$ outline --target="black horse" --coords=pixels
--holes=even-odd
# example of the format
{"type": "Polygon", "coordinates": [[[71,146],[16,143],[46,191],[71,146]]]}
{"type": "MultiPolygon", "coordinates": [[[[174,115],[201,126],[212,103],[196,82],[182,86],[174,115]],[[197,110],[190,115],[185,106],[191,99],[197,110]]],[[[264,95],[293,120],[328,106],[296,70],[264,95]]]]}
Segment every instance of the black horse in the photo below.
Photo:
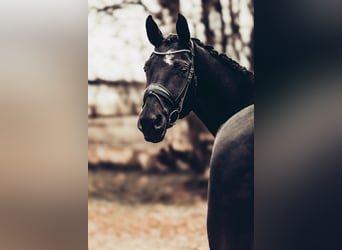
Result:
{"type": "Polygon", "coordinates": [[[254,75],[225,55],[219,53],[210,46],[205,45],[198,40],[190,37],[187,21],[183,16],[179,14],[176,26],[177,35],[172,34],[165,38],[150,15],[146,21],[146,28],[149,41],[155,46],[155,50],[147,61],[144,68],[147,79],[147,86],[144,93],[143,108],[138,121],[138,128],[143,132],[145,140],[156,143],[163,139],[168,128],[174,125],[178,118],[183,118],[192,110],[200,118],[215,138],[210,167],[207,226],[210,249],[241,250],[253,248],[253,200],[254,144],[254,75]]]}

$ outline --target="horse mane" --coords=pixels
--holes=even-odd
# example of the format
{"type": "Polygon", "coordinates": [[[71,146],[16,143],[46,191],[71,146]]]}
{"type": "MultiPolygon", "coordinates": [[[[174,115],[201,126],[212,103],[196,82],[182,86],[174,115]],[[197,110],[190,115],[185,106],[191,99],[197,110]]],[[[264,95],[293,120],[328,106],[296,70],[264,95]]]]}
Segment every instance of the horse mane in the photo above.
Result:
{"type": "MultiPolygon", "coordinates": [[[[225,64],[236,71],[242,76],[246,78],[250,81],[254,82],[254,73],[242,66],[237,62],[229,57],[225,54],[224,53],[220,53],[216,50],[215,50],[213,46],[205,44],[198,39],[196,38],[191,38],[191,40],[197,44],[199,46],[203,48],[210,53],[213,57],[218,59],[225,64]]],[[[175,34],[171,34],[163,40],[168,45],[178,41],[178,35],[175,34]]]]}
{"type": "Polygon", "coordinates": [[[213,57],[218,59],[241,74],[242,76],[247,78],[249,80],[254,82],[254,73],[248,70],[244,67],[234,60],[230,58],[225,54],[224,53],[220,53],[216,50],[211,45],[207,45],[200,41],[199,39],[195,38],[191,38],[191,40],[209,52],[213,57]]]}

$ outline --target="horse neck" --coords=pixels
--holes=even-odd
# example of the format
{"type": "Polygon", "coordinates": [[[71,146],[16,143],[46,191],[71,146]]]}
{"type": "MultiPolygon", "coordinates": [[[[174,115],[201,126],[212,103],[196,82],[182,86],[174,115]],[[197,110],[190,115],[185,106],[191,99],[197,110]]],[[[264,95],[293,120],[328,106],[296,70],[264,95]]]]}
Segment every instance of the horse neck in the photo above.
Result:
{"type": "Polygon", "coordinates": [[[254,102],[254,94],[253,96],[254,82],[253,77],[251,77],[252,73],[246,75],[242,73],[240,68],[234,66],[231,62],[225,61],[218,56],[213,56],[210,51],[197,44],[195,45],[195,71],[198,82],[193,110],[194,112],[205,125],[211,133],[215,136],[219,128],[225,121],[243,108],[248,106],[254,102]]]}

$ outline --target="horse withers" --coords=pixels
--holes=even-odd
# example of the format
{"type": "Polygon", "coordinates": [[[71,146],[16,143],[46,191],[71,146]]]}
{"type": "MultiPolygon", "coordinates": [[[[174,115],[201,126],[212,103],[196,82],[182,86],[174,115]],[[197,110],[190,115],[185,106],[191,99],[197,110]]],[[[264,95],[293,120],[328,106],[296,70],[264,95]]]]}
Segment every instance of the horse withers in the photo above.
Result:
{"type": "Polygon", "coordinates": [[[168,129],[174,125],[179,118],[184,118],[191,110],[198,116],[215,137],[213,150],[211,158],[208,197],[208,206],[207,225],[209,245],[211,250],[242,250],[253,249],[253,210],[254,136],[254,75],[224,54],[220,54],[210,46],[204,44],[195,38],[191,38],[187,22],[183,15],[179,15],[176,25],[177,34],[171,34],[165,38],[150,15],[146,21],[146,27],[148,39],[155,48],[144,67],[146,74],[147,83],[143,99],[143,108],[138,121],[138,127],[143,133],[145,140],[156,143],[162,141],[168,129]]]}

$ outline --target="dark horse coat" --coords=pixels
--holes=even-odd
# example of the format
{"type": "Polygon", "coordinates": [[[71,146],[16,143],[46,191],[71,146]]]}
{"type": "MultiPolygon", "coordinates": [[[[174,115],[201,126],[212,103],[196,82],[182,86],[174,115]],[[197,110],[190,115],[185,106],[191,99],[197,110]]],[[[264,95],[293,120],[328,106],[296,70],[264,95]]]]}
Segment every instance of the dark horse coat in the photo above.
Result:
{"type": "Polygon", "coordinates": [[[208,234],[211,245],[211,249],[251,249],[253,238],[253,189],[254,143],[254,105],[251,105],[236,114],[223,124],[215,138],[210,167],[208,214],[208,234]]]}

